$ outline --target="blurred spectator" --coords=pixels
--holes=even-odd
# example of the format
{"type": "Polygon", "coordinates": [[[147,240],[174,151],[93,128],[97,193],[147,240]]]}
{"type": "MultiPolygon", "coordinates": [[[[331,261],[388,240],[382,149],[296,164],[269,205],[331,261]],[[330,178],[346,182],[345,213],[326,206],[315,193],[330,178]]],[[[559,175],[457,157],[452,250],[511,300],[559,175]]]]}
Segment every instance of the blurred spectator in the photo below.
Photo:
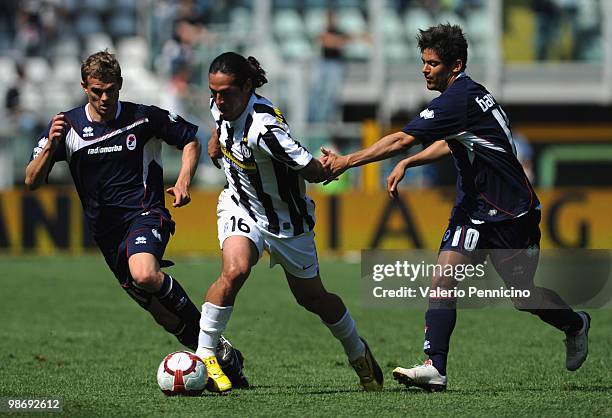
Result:
{"type": "Polygon", "coordinates": [[[18,0],[2,0],[0,3],[0,50],[9,49],[13,47],[17,26],[18,4],[18,0]]]}
{"type": "Polygon", "coordinates": [[[577,0],[577,9],[575,17],[575,21],[573,37],[573,58],[579,60],[602,60],[603,51],[602,39],[600,35],[601,30],[600,19],[602,13],[599,0],[577,0]]]}
{"type": "Polygon", "coordinates": [[[57,1],[51,0],[29,0],[21,3],[17,21],[15,42],[15,46],[20,56],[43,56],[48,58],[49,47],[57,37],[59,24],[59,5],[57,1]]]}
{"type": "Polygon", "coordinates": [[[328,122],[336,120],[338,116],[338,112],[337,105],[339,92],[343,81],[343,74],[342,49],[350,39],[350,37],[341,32],[337,26],[335,12],[329,9],[326,16],[327,20],[325,30],[317,37],[321,47],[321,57],[313,74],[311,82],[311,95],[309,101],[309,122],[328,122]]]}
{"type": "Polygon", "coordinates": [[[191,71],[189,65],[185,62],[179,64],[174,68],[172,76],[166,87],[162,92],[160,99],[160,103],[161,107],[178,114],[185,115],[189,115],[188,107],[185,102],[189,99],[190,89],[191,71]]]}
{"type": "Polygon", "coordinates": [[[178,69],[186,64],[189,69],[191,76],[189,81],[198,85],[202,85],[202,79],[203,75],[207,74],[207,66],[210,54],[209,51],[211,45],[214,40],[214,36],[208,32],[202,23],[192,21],[188,19],[181,19],[175,22],[174,37],[166,42],[163,47],[162,52],[158,60],[157,68],[163,74],[170,76],[177,73],[178,69]]]}
{"type": "Polygon", "coordinates": [[[531,0],[531,6],[535,14],[536,22],[535,50],[537,60],[541,61],[549,59],[549,52],[551,45],[554,45],[558,37],[559,30],[561,19],[561,10],[555,0],[531,0]]]}
{"type": "Polygon", "coordinates": [[[15,82],[7,91],[4,99],[4,105],[6,110],[7,120],[12,130],[16,131],[18,135],[29,136],[33,135],[36,131],[42,129],[39,122],[33,113],[23,108],[21,101],[22,88],[25,83],[25,73],[22,65],[16,64],[17,78],[15,82]]]}

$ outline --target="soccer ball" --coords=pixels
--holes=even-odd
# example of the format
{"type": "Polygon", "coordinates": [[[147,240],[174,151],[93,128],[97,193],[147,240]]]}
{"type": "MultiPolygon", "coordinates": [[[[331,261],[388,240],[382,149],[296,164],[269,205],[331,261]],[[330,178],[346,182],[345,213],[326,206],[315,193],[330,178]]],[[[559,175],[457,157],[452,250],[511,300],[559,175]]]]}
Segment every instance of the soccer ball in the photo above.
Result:
{"type": "Polygon", "coordinates": [[[157,373],[157,381],[163,393],[169,396],[179,395],[194,396],[200,395],[203,391],[207,382],[207,372],[206,367],[202,361],[195,354],[185,351],[178,351],[169,354],[164,358],[159,366],[157,373]]]}

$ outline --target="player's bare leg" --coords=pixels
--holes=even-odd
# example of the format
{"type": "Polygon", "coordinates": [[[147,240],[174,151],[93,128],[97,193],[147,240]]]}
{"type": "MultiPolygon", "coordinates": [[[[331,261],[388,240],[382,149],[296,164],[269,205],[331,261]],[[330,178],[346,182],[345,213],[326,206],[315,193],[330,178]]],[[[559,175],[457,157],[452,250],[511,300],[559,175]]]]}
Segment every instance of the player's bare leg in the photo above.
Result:
{"type": "Polygon", "coordinates": [[[219,392],[229,391],[232,387],[230,380],[220,368],[215,353],[215,348],[219,342],[221,334],[229,321],[232,312],[235,299],[240,289],[250,274],[251,268],[258,260],[259,255],[257,249],[251,240],[243,236],[230,236],[224,241],[222,257],[223,265],[221,274],[208,290],[201,314],[198,347],[196,353],[206,364],[211,385],[210,389],[219,392]]]}
{"type": "MultiPolygon", "coordinates": [[[[396,367],[393,371],[393,376],[398,382],[407,386],[415,386],[430,391],[444,391],[447,385],[446,370],[447,357],[449,349],[450,339],[456,323],[456,298],[429,298],[429,308],[426,313],[425,318],[426,323],[424,349],[429,358],[424,364],[409,368],[396,367]]],[[[437,264],[443,267],[439,271],[446,271],[446,265],[471,264],[470,258],[462,253],[448,250],[439,253],[437,264]]],[[[432,279],[432,289],[441,289],[450,290],[459,284],[454,278],[435,275],[432,279]]]]}
{"type": "Polygon", "coordinates": [[[319,276],[307,279],[296,277],[285,271],[288,282],[292,292],[298,303],[309,311],[317,314],[343,346],[351,365],[359,376],[361,386],[367,391],[378,391],[383,389],[383,373],[373,356],[365,340],[358,335],[354,321],[340,297],[336,294],[330,293],[325,289],[319,276]]]}
{"type": "Polygon", "coordinates": [[[150,253],[137,253],[129,256],[128,263],[131,278],[122,287],[144,308],[149,311],[157,323],[161,325],[167,331],[175,335],[180,342],[194,350],[197,343],[198,322],[200,313],[177,280],[161,271],[156,257],[150,253]]]}

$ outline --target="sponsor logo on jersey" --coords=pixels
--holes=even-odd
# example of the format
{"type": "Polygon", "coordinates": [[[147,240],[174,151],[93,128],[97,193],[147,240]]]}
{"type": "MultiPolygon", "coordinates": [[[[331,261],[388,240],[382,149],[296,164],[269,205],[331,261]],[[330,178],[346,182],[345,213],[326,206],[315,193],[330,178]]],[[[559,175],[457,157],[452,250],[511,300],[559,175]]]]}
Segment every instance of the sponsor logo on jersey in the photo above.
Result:
{"type": "Polygon", "coordinates": [[[82,138],[91,137],[94,135],[93,130],[94,129],[90,126],[86,126],[88,127],[84,127],[82,131],[82,138]]]}
{"type": "Polygon", "coordinates": [[[434,117],[434,111],[430,109],[426,109],[421,112],[420,113],[420,117],[422,117],[424,119],[433,119],[434,117]]]}
{"type": "Polygon", "coordinates": [[[147,240],[145,236],[140,236],[135,239],[135,243],[136,245],[145,244],[147,243],[147,240]]]}
{"type": "Polygon", "coordinates": [[[100,147],[92,148],[88,149],[88,155],[100,154],[118,152],[122,151],[123,148],[122,145],[113,145],[115,146],[100,147]]]}
{"type": "Polygon", "coordinates": [[[126,139],[126,145],[128,149],[128,150],[132,151],[136,149],[137,141],[137,139],[135,135],[133,134],[129,134],[126,139]]]}
{"type": "Polygon", "coordinates": [[[485,95],[481,98],[477,97],[475,99],[476,102],[480,107],[483,112],[485,112],[489,109],[493,107],[496,103],[491,93],[485,95]]]}

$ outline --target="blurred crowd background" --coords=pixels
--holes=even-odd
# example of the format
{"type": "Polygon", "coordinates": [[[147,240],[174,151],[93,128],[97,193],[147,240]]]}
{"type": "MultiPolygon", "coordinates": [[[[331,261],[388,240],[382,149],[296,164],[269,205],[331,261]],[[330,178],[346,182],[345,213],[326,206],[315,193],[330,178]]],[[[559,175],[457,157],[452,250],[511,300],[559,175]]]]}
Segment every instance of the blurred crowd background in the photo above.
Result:
{"type": "MultiPolygon", "coordinates": [[[[207,68],[214,57],[228,49],[258,58],[269,76],[269,83],[260,91],[282,109],[291,124],[293,135],[316,154],[321,144],[346,152],[367,144],[389,130],[400,128],[437,94],[427,91],[420,72],[420,57],[415,40],[418,30],[444,21],[462,25],[469,41],[468,74],[488,87],[510,116],[526,169],[540,187],[572,185],[611,185],[610,176],[597,176],[603,166],[612,162],[612,129],[609,125],[612,96],[612,2],[595,0],[105,0],[4,0],[0,1],[0,188],[11,188],[22,183],[23,173],[35,141],[53,115],[85,102],[85,96],[80,87],[80,63],[89,54],[106,48],[117,54],[125,77],[120,99],[160,105],[200,125],[201,141],[207,141],[213,123],[208,110],[207,68]],[[549,172],[550,159],[561,158],[563,165],[549,172]],[[559,157],[560,146],[567,155],[559,157]]],[[[411,171],[405,184],[414,187],[454,184],[453,166],[446,164],[411,171]]],[[[334,186],[339,189],[381,188],[392,161],[367,175],[360,171],[334,186]]],[[[224,177],[203,157],[197,180],[199,187],[218,187],[224,177]]],[[[164,162],[168,180],[176,176],[180,162],[180,153],[165,149],[164,162]]],[[[67,169],[57,166],[50,182],[70,183],[67,169]]]]}

